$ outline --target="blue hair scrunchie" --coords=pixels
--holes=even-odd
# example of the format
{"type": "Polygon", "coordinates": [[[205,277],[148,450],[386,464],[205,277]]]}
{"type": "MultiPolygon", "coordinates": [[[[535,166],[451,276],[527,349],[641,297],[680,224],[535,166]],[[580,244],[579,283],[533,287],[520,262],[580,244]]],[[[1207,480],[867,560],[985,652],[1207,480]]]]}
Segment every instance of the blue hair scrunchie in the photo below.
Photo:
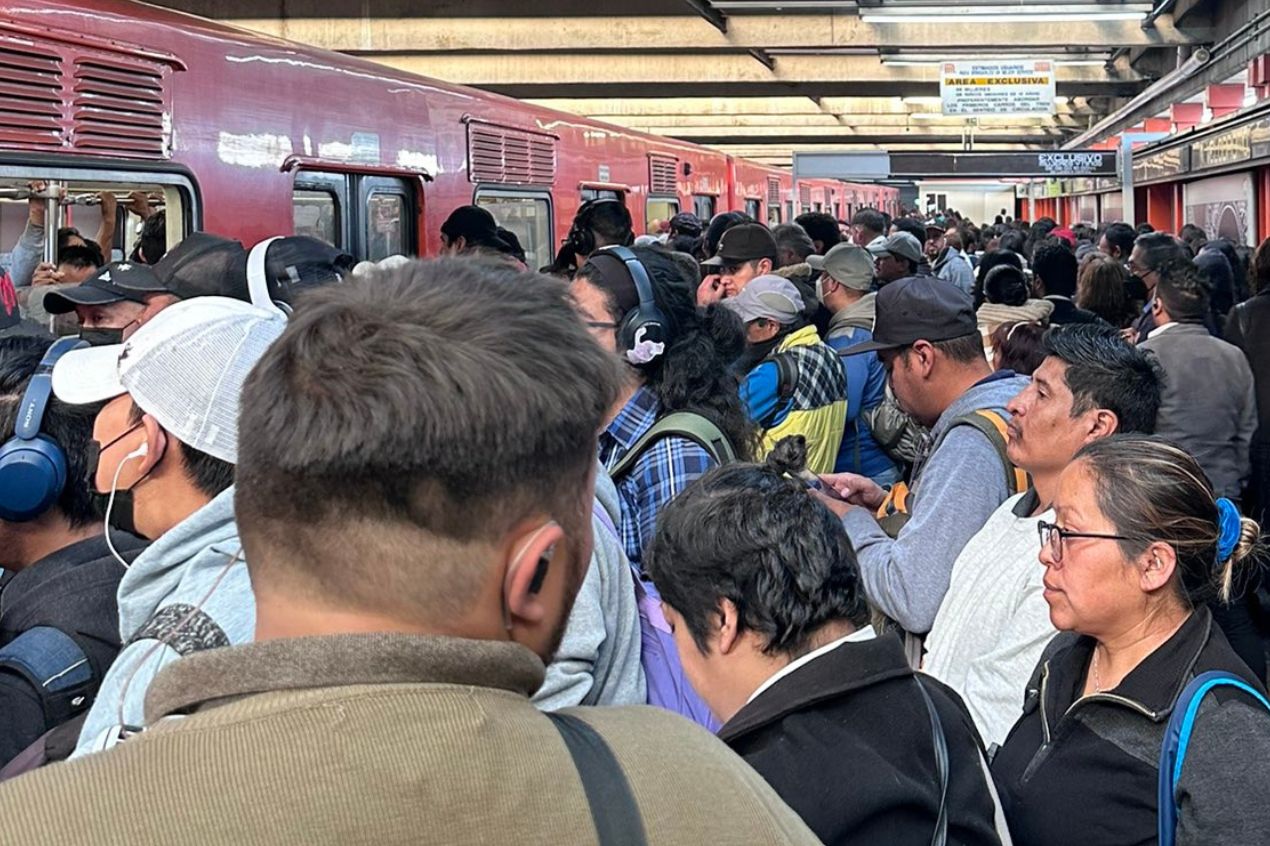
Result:
{"type": "Polygon", "coordinates": [[[1217,545],[1217,564],[1222,564],[1228,560],[1234,552],[1242,533],[1242,520],[1239,510],[1229,498],[1219,497],[1216,501],[1218,512],[1218,527],[1219,535],[1217,545]]]}

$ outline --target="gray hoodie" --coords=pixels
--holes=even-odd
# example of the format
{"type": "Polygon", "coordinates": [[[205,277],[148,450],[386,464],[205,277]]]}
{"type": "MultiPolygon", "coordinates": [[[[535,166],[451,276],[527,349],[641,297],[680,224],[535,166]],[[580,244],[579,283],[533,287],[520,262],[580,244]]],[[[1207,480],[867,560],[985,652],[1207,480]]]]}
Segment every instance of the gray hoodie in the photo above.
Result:
{"type": "Polygon", "coordinates": [[[151,544],[133,563],[120,581],[118,596],[121,641],[125,646],[106,674],[97,697],[88,715],[72,758],[110,747],[118,740],[121,727],[144,726],[144,698],[151,682],[162,667],[192,652],[221,646],[246,644],[254,638],[255,606],[233,511],[234,490],[232,486],[151,544]]]}
{"type": "Polygon", "coordinates": [[[585,579],[574,604],[563,639],[552,662],[547,666],[545,680],[533,698],[535,705],[546,711],[581,705],[625,705],[646,703],[646,684],[641,662],[641,633],[632,572],[619,537],[611,528],[620,521],[620,499],[612,481],[602,469],[597,469],[593,522],[594,549],[585,579]],[[600,508],[608,516],[607,523],[599,512],[600,508]]]}
{"type": "MultiPolygon", "coordinates": [[[[956,426],[921,465],[910,484],[909,519],[895,539],[890,538],[866,508],[854,508],[842,519],[857,553],[868,598],[880,610],[910,632],[921,635],[929,631],[948,587],[954,562],[969,539],[978,532],[1001,503],[1010,495],[1003,466],[995,446],[979,431],[969,426],[956,426]]],[[[927,445],[937,443],[954,419],[979,409],[1004,409],[1006,403],[1030,383],[1025,375],[985,380],[971,387],[942,414],[927,437],[927,445]]]]}

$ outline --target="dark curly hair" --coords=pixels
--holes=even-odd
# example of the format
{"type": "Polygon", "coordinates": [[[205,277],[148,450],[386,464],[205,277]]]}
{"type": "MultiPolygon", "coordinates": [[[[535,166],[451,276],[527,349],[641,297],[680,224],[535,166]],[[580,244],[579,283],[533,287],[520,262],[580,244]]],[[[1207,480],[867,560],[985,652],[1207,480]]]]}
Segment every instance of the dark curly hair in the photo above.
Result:
{"type": "Polygon", "coordinates": [[[728,599],[737,607],[740,628],[760,634],[764,653],[796,657],[807,652],[817,631],[830,622],[845,620],[861,627],[868,622],[869,612],[855,552],[840,520],[796,481],[770,465],[732,464],[709,471],[664,508],[645,564],[664,602],[681,615],[699,650],[708,650],[708,634],[716,625],[719,600],[728,599]]]}
{"type": "MultiPolygon", "coordinates": [[[[666,318],[669,343],[666,352],[649,364],[637,367],[643,382],[656,396],[664,413],[687,411],[700,414],[718,425],[740,458],[752,457],[759,435],[739,396],[739,377],[731,366],[745,350],[744,326],[733,311],[718,305],[697,309],[694,290],[679,264],[664,251],[651,248],[632,248],[649,275],[656,304],[666,318]]],[[[612,263],[597,264],[596,255],[578,271],[577,279],[585,280],[605,293],[607,310],[613,322],[619,324],[625,314],[639,303],[633,281],[625,271],[614,272],[612,263]]]]}

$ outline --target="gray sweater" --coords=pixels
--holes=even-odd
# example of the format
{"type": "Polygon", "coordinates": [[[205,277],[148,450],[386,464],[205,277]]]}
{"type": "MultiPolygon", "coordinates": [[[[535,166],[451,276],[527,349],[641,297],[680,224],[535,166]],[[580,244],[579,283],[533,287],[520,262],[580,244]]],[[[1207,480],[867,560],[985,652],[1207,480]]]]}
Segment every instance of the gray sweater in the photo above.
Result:
{"type": "MultiPolygon", "coordinates": [[[[868,509],[854,508],[842,520],[857,553],[869,601],[908,631],[919,635],[929,631],[948,587],[953,564],[967,542],[978,532],[997,508],[1009,495],[1004,468],[995,447],[981,432],[969,426],[956,426],[921,466],[910,483],[909,520],[894,540],[888,536],[868,509]]],[[[928,443],[936,443],[956,418],[979,409],[1004,409],[1005,404],[1028,385],[1028,377],[1014,376],[977,383],[943,412],[928,436],[928,443]]]]}
{"type": "Polygon", "coordinates": [[[1258,424],[1253,375],[1243,351],[1233,345],[1214,337],[1200,324],[1172,324],[1140,344],[1141,348],[1152,351],[1166,374],[1156,426],[1156,434],[1179,445],[1194,457],[1208,477],[1217,495],[1238,499],[1250,472],[1250,442],[1258,424]]]}
{"type": "Polygon", "coordinates": [[[596,469],[596,509],[603,509],[609,517],[607,524],[597,512],[593,518],[594,549],[585,579],[575,601],[563,638],[553,660],[547,667],[544,682],[533,697],[534,704],[546,711],[581,705],[619,705],[642,704],[646,702],[645,679],[641,663],[641,634],[632,572],[620,540],[609,527],[620,520],[619,498],[613,483],[602,469],[596,469]]]}

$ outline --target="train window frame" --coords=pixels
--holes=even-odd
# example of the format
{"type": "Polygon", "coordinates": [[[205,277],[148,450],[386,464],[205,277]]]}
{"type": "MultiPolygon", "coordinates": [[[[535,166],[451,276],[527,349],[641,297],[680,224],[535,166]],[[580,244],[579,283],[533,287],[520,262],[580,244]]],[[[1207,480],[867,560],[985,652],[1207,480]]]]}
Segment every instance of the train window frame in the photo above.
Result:
{"type": "Polygon", "coordinates": [[[370,248],[372,240],[371,228],[374,223],[370,213],[371,201],[376,196],[391,196],[399,198],[401,205],[399,232],[401,244],[400,252],[387,255],[413,256],[418,254],[418,208],[415,202],[415,193],[410,183],[401,177],[370,174],[348,174],[357,187],[358,205],[358,223],[354,242],[357,248],[356,257],[371,260],[380,260],[388,256],[375,257],[370,248]]]}
{"type": "Polygon", "coordinates": [[[647,196],[645,202],[645,233],[656,235],[661,233],[652,231],[652,224],[655,219],[663,220],[668,224],[670,219],[679,213],[681,207],[679,197],[671,195],[658,194],[647,196]],[[663,216],[654,217],[651,207],[655,204],[665,204],[669,213],[663,216]]]}
{"type": "MultiPolygon", "coordinates": [[[[473,204],[485,208],[482,199],[497,199],[526,200],[545,203],[547,214],[547,242],[537,248],[525,244],[523,240],[521,244],[526,254],[527,266],[531,269],[550,264],[554,260],[556,247],[554,198],[548,189],[519,189],[497,186],[478,185],[473,193],[473,204]]],[[[495,218],[500,226],[505,226],[496,213],[495,218]]],[[[516,237],[521,238],[518,231],[516,237]]]]}
{"type": "Polygon", "coordinates": [[[714,195],[702,194],[693,194],[692,197],[694,212],[700,220],[706,223],[712,220],[717,211],[718,203],[718,197],[714,195]]]}
{"type": "MultiPolygon", "coordinates": [[[[203,202],[198,182],[191,171],[182,166],[158,164],[146,161],[78,161],[63,155],[58,156],[7,154],[0,160],[0,181],[9,180],[29,181],[35,179],[60,182],[134,185],[139,184],[157,186],[164,193],[165,213],[175,208],[179,214],[166,214],[166,240],[169,245],[175,245],[190,233],[203,229],[203,202]]],[[[124,255],[128,254],[129,245],[126,236],[124,255]]]]}
{"type": "MultiPolygon", "coordinates": [[[[297,231],[295,226],[296,200],[299,194],[318,195],[329,198],[334,220],[333,233],[334,241],[327,241],[338,249],[342,249],[345,241],[344,230],[345,214],[339,196],[327,187],[310,187],[297,184],[292,187],[293,232],[297,231]]],[[[319,236],[319,240],[325,240],[319,236]]]]}
{"type": "Polygon", "coordinates": [[[605,189],[584,187],[580,189],[580,198],[583,203],[599,199],[611,199],[626,204],[625,192],[614,189],[605,189]]]}
{"type": "Polygon", "coordinates": [[[296,173],[292,186],[292,229],[294,233],[294,197],[296,191],[319,192],[333,197],[335,201],[336,232],[338,237],[338,243],[332,244],[335,248],[349,252],[353,240],[349,207],[349,175],[336,172],[301,170],[296,173]]]}

